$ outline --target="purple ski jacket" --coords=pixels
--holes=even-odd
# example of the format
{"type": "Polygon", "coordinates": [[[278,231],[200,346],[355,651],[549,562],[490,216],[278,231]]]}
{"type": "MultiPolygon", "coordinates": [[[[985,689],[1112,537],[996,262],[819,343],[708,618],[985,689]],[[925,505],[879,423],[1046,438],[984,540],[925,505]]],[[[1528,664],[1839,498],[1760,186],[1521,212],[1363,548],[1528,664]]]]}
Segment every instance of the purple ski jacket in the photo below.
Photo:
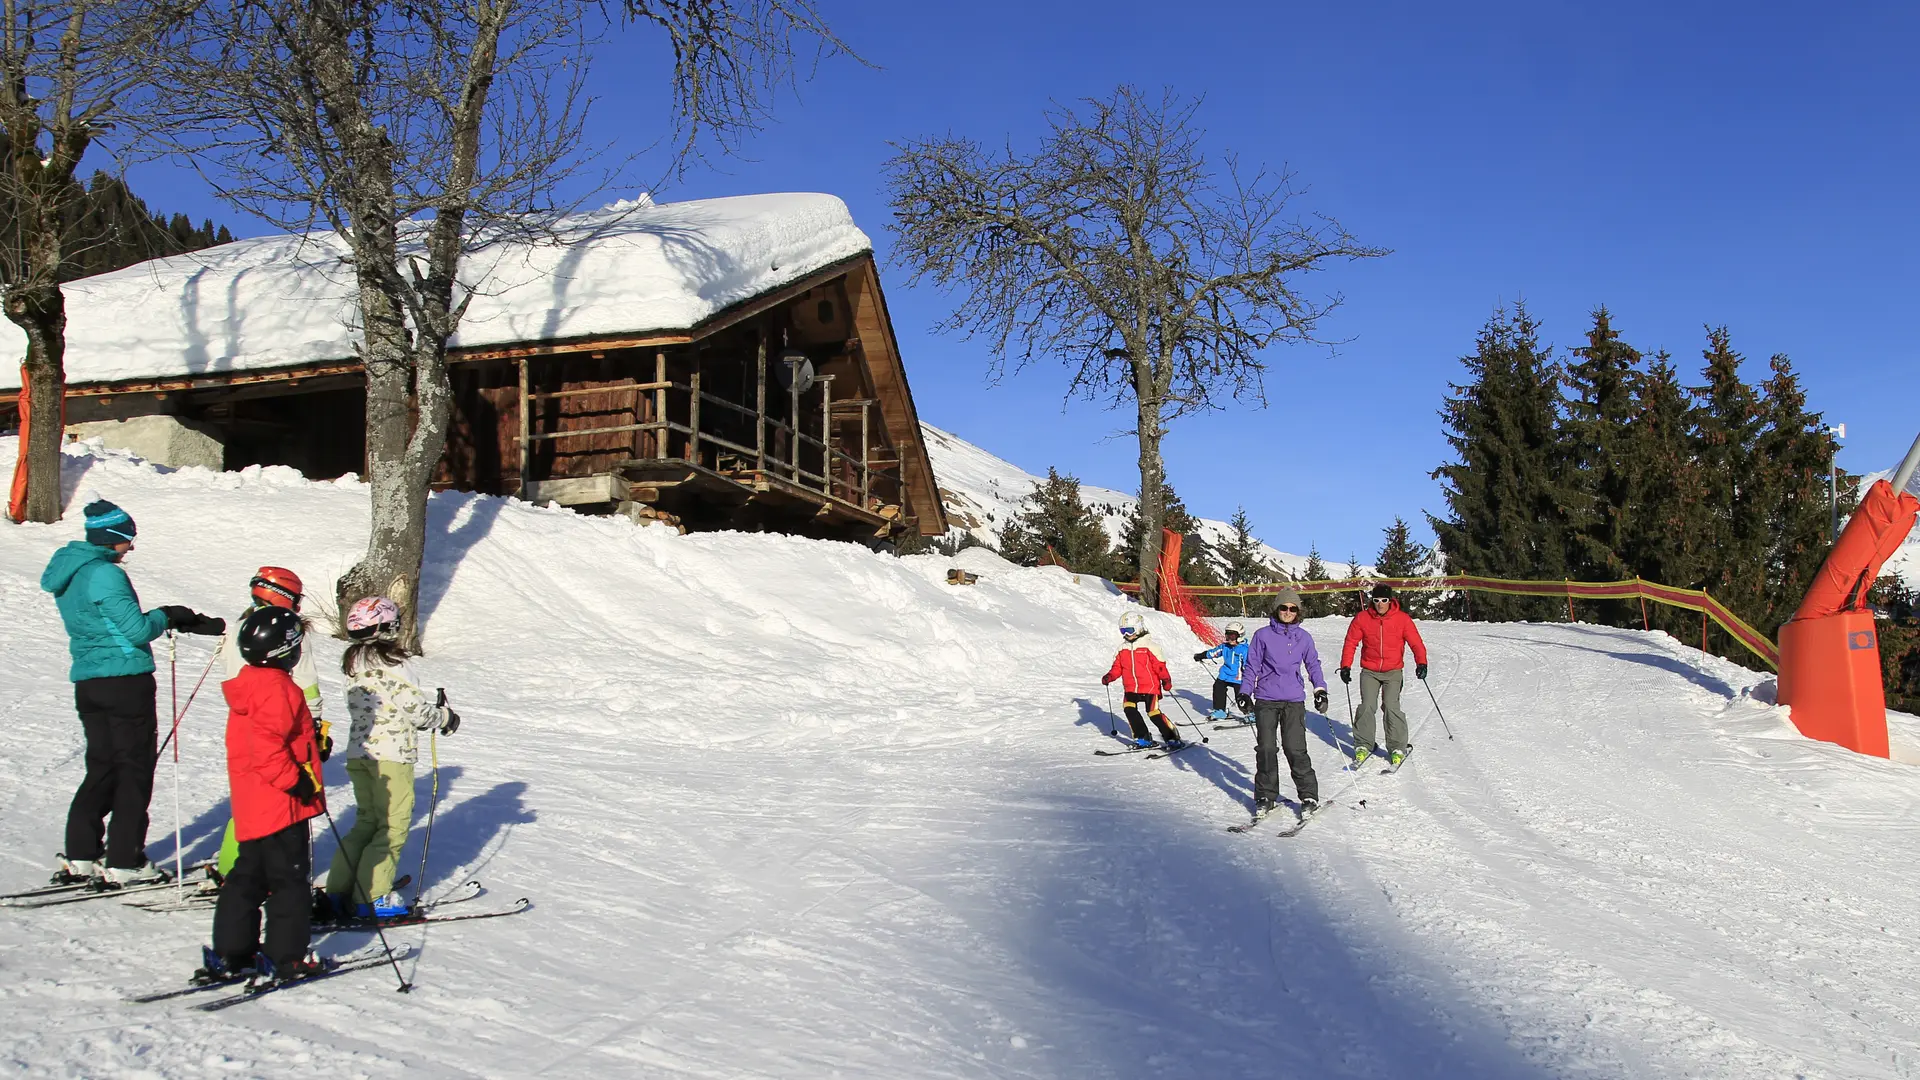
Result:
{"type": "Polygon", "coordinates": [[[1314,686],[1324,690],[1327,685],[1315,643],[1310,633],[1298,624],[1286,625],[1275,619],[1252,635],[1240,692],[1260,701],[1305,701],[1307,694],[1299,669],[1304,664],[1314,686]]]}

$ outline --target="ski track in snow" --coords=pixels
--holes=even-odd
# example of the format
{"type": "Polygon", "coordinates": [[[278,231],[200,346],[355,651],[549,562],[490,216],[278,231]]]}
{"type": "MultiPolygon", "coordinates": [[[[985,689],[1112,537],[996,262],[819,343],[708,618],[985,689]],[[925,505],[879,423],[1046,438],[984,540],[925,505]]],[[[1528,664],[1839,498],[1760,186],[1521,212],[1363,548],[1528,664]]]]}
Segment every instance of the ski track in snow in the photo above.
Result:
{"type": "MultiPolygon", "coordinates": [[[[1429,624],[1434,684],[1457,738],[1449,742],[1418,684],[1404,698],[1419,752],[1398,776],[1342,772],[1343,690],[1310,742],[1330,810],[1298,837],[1225,834],[1251,801],[1252,732],[1224,731],[1172,759],[1099,758],[1111,719],[1099,680],[1125,603],[1093,580],[1007,566],[988,553],[894,559],[849,546],[735,534],[689,535],[452,493],[432,500],[426,681],[445,686],[467,723],[439,745],[441,798],[428,876],[437,889],[481,877],[489,904],[531,895],[534,911],[506,919],[390,932],[421,950],[401,965],[417,989],[396,995],[391,971],[368,971],[213,1014],[120,999],[177,983],[195,963],[209,916],[141,912],[108,900],[38,911],[0,909],[0,1069],[27,1077],[1352,1077],[1916,1077],[1920,979],[1912,922],[1920,772],[1801,740],[1767,698],[1772,681],[1658,635],[1577,625],[1429,624]],[[983,574],[971,588],[943,584],[955,560],[983,574]]],[[[232,617],[254,565],[277,561],[320,583],[347,567],[364,540],[365,488],[307,482],[282,469],[177,473],[83,451],[67,459],[76,500],[106,494],[134,513],[142,535],[128,565],[146,605],[180,602],[232,617]]],[[[47,554],[78,531],[72,524],[0,528],[0,632],[10,661],[0,679],[0,889],[42,881],[81,765],[58,616],[36,583],[47,554]]],[[[187,858],[210,856],[226,816],[219,693],[211,679],[184,722],[180,793],[187,858]]],[[[1150,614],[1189,713],[1202,717],[1210,680],[1177,620],[1150,614]]],[[[149,851],[172,857],[173,770],[161,765],[149,851]]],[[[329,715],[343,720],[336,640],[317,638],[329,715]]],[[[400,871],[416,874],[430,784],[423,745],[418,822],[400,871]]],[[[353,801],[338,758],[326,768],[333,811],[346,829],[353,801]]],[[[204,640],[182,640],[181,698],[209,656],[204,640]]],[[[1344,623],[1311,622],[1331,676],[1344,623]]],[[[367,943],[355,932],[318,939],[331,952],[367,943]]],[[[1896,744],[1913,746],[1920,724],[1899,716],[1896,744]]],[[[316,829],[316,868],[335,845],[316,829]]]]}

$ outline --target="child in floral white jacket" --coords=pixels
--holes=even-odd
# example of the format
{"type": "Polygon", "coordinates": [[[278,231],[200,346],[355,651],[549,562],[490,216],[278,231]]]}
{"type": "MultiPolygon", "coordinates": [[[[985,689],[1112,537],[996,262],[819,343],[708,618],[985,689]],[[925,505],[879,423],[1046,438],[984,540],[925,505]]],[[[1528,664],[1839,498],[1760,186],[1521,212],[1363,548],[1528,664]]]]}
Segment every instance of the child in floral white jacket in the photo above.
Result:
{"type": "Polygon", "coordinates": [[[350,642],[341,664],[348,681],[346,696],[351,725],[345,768],[354,788],[357,810],[355,826],[345,835],[329,869],[325,889],[333,912],[341,916],[392,918],[408,915],[407,903],[392,889],[396,869],[410,829],[414,798],[414,773],[418,732],[437,727],[442,734],[452,735],[459,725],[459,716],[420,688],[408,663],[409,655],[398,639],[399,615],[397,606],[385,597],[369,597],[354,605],[346,624],[350,642]]]}

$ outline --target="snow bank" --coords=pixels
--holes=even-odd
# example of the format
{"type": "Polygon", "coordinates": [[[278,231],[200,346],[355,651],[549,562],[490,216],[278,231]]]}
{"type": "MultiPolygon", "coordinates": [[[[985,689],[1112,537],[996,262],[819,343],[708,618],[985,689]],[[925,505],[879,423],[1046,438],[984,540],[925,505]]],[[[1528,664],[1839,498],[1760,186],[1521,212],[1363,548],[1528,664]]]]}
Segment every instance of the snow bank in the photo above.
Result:
{"type": "MultiPolygon", "coordinates": [[[[476,294],[453,344],[468,347],[691,327],[720,310],[872,248],[841,199],[825,194],[767,194],[661,204],[632,200],[562,220],[550,242],[494,244],[467,257],[462,276],[476,294]]],[[[357,296],[344,242],[332,232],[244,240],[72,282],[65,287],[68,320],[67,375],[75,383],[280,367],[352,357],[359,342],[357,296]]],[[[24,336],[11,323],[0,326],[0,348],[23,354],[24,336]]],[[[0,389],[19,386],[18,369],[0,364],[0,389]]]]}

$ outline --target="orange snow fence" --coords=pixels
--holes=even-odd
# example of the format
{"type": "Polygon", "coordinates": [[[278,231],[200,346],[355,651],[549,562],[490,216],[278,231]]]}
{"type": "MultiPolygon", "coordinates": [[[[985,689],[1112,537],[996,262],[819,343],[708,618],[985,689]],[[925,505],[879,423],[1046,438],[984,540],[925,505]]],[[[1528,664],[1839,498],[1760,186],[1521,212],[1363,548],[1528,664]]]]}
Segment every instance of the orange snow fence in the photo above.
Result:
{"type": "MultiPolygon", "coordinates": [[[[1502,579],[1469,575],[1439,577],[1347,579],[1281,582],[1232,586],[1179,586],[1182,597],[1272,595],[1287,586],[1305,595],[1364,590],[1382,582],[1399,591],[1473,591],[1499,594],[1566,598],[1571,612],[1573,600],[1642,599],[1700,613],[1773,668],[1779,668],[1779,653],[1773,642],[1703,590],[1677,588],[1639,579],[1597,583],[1585,582],[1502,579]]],[[[1117,586],[1125,592],[1138,592],[1137,584],[1123,583],[1117,586]]],[[[1167,594],[1166,580],[1163,576],[1162,596],[1167,594]]]]}
{"type": "Polygon", "coordinates": [[[25,520],[28,483],[28,449],[30,412],[27,367],[23,364],[21,370],[21,387],[17,397],[17,406],[19,414],[18,451],[15,470],[12,478],[7,509],[8,518],[17,524],[25,520]]]}
{"type": "MultiPolygon", "coordinates": [[[[1207,619],[1205,611],[1193,600],[1188,586],[1180,580],[1179,569],[1181,558],[1182,534],[1163,529],[1163,543],[1159,566],[1160,593],[1159,598],[1160,610],[1180,615],[1197,637],[1209,646],[1221,644],[1222,637],[1207,619]]],[[[1131,591],[1139,591],[1136,583],[1131,591]]]]}

